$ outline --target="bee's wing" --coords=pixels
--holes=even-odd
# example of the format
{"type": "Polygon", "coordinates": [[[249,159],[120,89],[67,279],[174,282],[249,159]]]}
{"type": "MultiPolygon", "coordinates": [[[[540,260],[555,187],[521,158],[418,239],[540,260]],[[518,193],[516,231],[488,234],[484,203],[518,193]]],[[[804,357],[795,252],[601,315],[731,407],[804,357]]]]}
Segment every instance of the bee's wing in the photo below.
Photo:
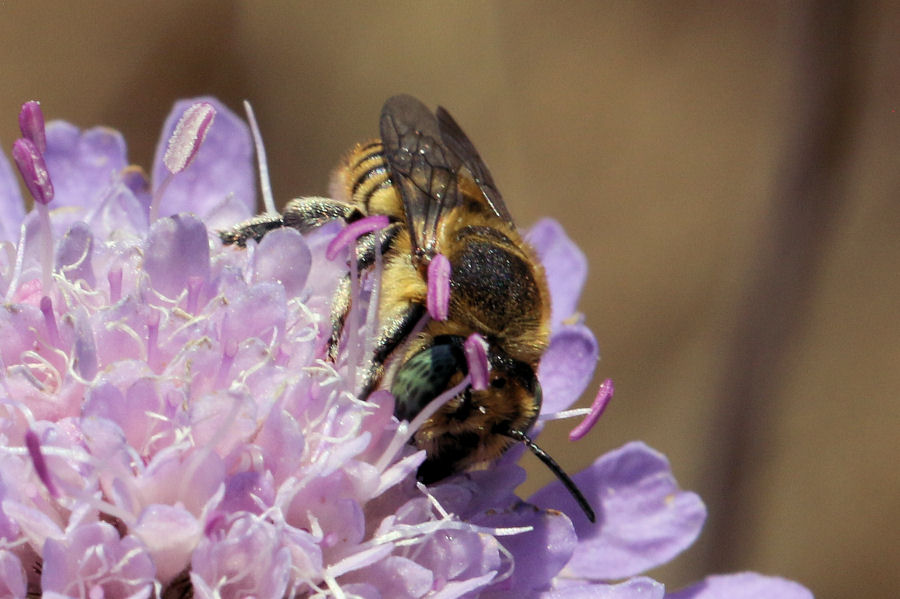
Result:
{"type": "Polygon", "coordinates": [[[495,214],[512,225],[512,218],[500,194],[495,185],[490,172],[472,143],[446,109],[440,106],[437,109],[436,114],[442,141],[462,162],[482,192],[488,204],[495,214]]]}
{"type": "Polygon", "coordinates": [[[441,216],[460,203],[457,176],[462,164],[459,158],[443,143],[438,121],[428,108],[415,98],[407,95],[398,95],[388,99],[382,109],[380,125],[381,138],[394,182],[399,188],[413,245],[414,253],[417,259],[433,257],[439,250],[436,246],[436,232],[441,216]]]}

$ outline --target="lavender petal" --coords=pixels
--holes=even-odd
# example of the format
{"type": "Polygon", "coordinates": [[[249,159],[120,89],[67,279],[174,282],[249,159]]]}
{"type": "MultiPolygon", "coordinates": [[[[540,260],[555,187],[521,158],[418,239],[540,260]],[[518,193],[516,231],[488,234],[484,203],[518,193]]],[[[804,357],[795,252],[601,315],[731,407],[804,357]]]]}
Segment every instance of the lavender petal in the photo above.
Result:
{"type": "Polygon", "coordinates": [[[705,507],[697,495],[679,489],[664,456],[639,442],[632,442],[600,458],[589,468],[575,475],[573,479],[597,511],[597,525],[590,524],[561,483],[555,481],[531,497],[529,501],[542,507],[558,509],[570,515],[579,538],[579,544],[567,568],[573,575],[590,580],[608,580],[629,577],[666,562],[692,544],[699,534],[706,516],[705,507]]]}

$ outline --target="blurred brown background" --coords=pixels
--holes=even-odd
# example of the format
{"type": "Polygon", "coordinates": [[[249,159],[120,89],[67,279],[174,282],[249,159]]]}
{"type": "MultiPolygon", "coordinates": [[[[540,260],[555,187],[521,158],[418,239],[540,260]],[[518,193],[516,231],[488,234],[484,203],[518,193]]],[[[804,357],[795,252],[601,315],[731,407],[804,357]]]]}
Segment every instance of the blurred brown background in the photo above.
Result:
{"type": "MultiPolygon", "coordinates": [[[[330,168],[351,143],[377,134],[377,116],[383,99],[402,90],[450,109],[481,150],[519,223],[527,226],[545,214],[557,217],[589,256],[592,271],[581,306],[602,344],[598,376],[615,378],[617,398],[590,437],[570,448],[564,438],[571,425],[551,425],[542,442],[572,472],[627,440],[642,439],[669,455],[682,486],[699,491],[710,509],[710,521],[698,545],[654,576],[677,587],[708,572],[750,569],[797,579],[823,598],[895,597],[900,581],[900,450],[900,324],[898,317],[900,244],[900,12],[896,3],[805,4],[786,2],[436,3],[176,2],[0,2],[0,37],[3,41],[0,138],[7,154],[15,136],[18,107],[24,100],[41,99],[47,118],[64,118],[85,127],[104,123],[124,132],[134,162],[149,166],[158,131],[175,98],[213,93],[237,110],[245,97],[253,102],[267,145],[276,197],[324,193],[330,168]]],[[[551,478],[533,459],[526,494],[551,478]]]]}

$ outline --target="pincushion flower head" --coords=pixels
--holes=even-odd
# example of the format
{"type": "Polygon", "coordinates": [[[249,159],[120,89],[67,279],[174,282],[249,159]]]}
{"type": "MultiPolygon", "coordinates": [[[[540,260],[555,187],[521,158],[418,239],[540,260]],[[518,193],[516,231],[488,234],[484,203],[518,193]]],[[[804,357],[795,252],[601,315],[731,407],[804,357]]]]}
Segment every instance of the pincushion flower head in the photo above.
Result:
{"type": "MultiPolygon", "coordinates": [[[[339,225],[304,235],[291,228],[273,230],[243,251],[223,246],[216,233],[250,217],[256,202],[252,140],[246,124],[214,99],[178,103],[167,122],[150,176],[128,164],[123,137],[108,128],[82,130],[61,121],[46,124],[36,103],[25,104],[12,156],[35,207],[27,214],[12,165],[0,155],[0,494],[0,596],[92,597],[562,597],[811,597],[803,586],[751,573],[713,577],[675,594],[640,573],[674,557],[698,536],[706,512],[697,495],[679,489],[662,454],[635,442],[600,457],[573,478],[598,515],[592,525],[559,481],[524,501],[513,493],[524,476],[515,447],[487,469],[462,473],[430,487],[415,482],[424,454],[408,443],[413,426],[394,418],[393,396],[382,389],[363,401],[357,396],[356,377],[373,328],[363,300],[378,286],[353,283],[359,321],[334,362],[322,359],[332,297],[348,261],[326,257],[339,225]]],[[[544,397],[542,421],[561,413],[584,391],[598,357],[595,337],[574,315],[586,268],[584,257],[553,221],[541,221],[526,233],[547,271],[553,305],[551,341],[538,370],[544,397]]],[[[612,390],[604,385],[593,418],[612,390]]]]}

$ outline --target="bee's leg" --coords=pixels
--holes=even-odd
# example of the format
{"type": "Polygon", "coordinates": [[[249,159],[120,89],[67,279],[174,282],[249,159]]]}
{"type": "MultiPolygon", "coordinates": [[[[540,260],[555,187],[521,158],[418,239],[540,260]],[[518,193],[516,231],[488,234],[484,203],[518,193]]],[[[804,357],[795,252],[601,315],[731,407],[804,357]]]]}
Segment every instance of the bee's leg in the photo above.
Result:
{"type": "Polygon", "coordinates": [[[332,362],[336,362],[339,344],[347,316],[349,313],[351,305],[351,277],[349,273],[342,277],[334,294],[332,302],[330,320],[331,318],[331,332],[326,351],[327,359],[332,362]]]}
{"type": "Polygon", "coordinates": [[[418,323],[426,313],[426,305],[419,303],[410,303],[388,315],[382,315],[384,323],[378,336],[373,354],[364,380],[360,397],[364,399],[372,392],[379,383],[384,373],[384,364],[387,359],[400,344],[408,338],[418,323]]]}
{"type": "Polygon", "coordinates": [[[359,210],[350,204],[324,197],[307,197],[292,200],[286,205],[284,214],[266,213],[251,218],[228,231],[220,231],[219,235],[224,244],[244,247],[249,239],[261,240],[265,234],[274,229],[284,227],[292,227],[304,233],[321,226],[330,220],[343,219],[350,222],[364,216],[359,210]]]}
{"type": "Polygon", "coordinates": [[[259,241],[268,231],[285,226],[282,217],[278,214],[266,213],[254,217],[236,226],[230,230],[217,232],[224,245],[236,245],[240,247],[245,247],[247,240],[252,239],[259,241]]]}
{"type": "MultiPolygon", "coordinates": [[[[377,250],[383,255],[390,250],[397,235],[403,227],[402,223],[396,222],[380,230],[362,235],[357,239],[357,272],[362,272],[371,268],[375,264],[377,250]]],[[[327,356],[330,361],[336,361],[339,344],[346,319],[351,307],[351,276],[349,272],[342,278],[334,295],[331,312],[331,318],[332,330],[327,349],[327,356]]]]}
{"type": "Polygon", "coordinates": [[[291,227],[305,233],[319,227],[332,220],[341,219],[350,222],[357,220],[365,215],[354,206],[341,201],[323,197],[304,197],[294,199],[286,204],[283,216],[283,226],[291,227]]]}

